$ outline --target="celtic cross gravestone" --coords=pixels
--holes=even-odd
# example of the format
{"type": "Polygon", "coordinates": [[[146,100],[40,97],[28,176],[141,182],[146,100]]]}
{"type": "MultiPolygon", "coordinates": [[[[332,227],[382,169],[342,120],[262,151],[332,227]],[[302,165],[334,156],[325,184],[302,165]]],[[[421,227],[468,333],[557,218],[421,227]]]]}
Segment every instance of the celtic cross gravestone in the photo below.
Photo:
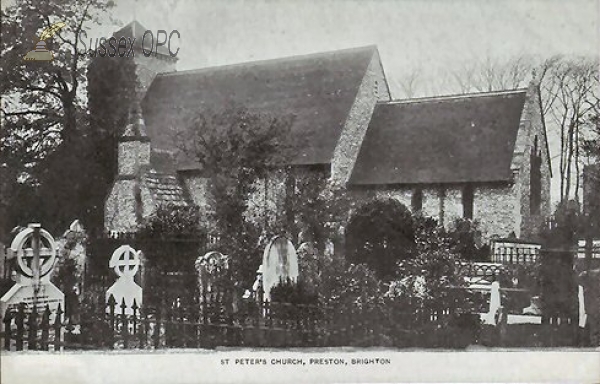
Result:
{"type": "MultiPolygon", "coordinates": [[[[106,291],[107,303],[112,295],[116,303],[115,313],[121,313],[121,305],[125,302],[125,314],[129,315],[133,314],[133,305],[135,300],[137,309],[142,306],[142,289],[139,285],[135,283],[134,278],[139,269],[140,263],[140,255],[141,251],[137,251],[128,245],[122,245],[114,251],[109,262],[109,267],[113,268],[118,277],[117,281],[106,291]]],[[[107,307],[107,312],[110,312],[110,307],[107,307]]]]}
{"type": "Polygon", "coordinates": [[[51,321],[55,320],[55,313],[60,305],[61,310],[65,310],[64,295],[50,280],[50,276],[55,264],[57,248],[54,238],[38,224],[30,224],[27,228],[18,233],[11,244],[9,251],[9,259],[15,260],[16,270],[16,283],[0,300],[0,317],[4,318],[6,311],[16,309],[22,302],[28,314],[35,307],[38,313],[42,313],[47,306],[51,312],[51,321]]]}

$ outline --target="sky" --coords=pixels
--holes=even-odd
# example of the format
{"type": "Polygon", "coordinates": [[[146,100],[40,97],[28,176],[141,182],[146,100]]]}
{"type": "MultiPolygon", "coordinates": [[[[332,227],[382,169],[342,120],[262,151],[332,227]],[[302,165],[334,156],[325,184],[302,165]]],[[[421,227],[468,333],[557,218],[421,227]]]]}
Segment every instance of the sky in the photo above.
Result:
{"type": "MultiPolygon", "coordinates": [[[[178,30],[181,34],[178,70],[182,70],[376,44],[394,96],[403,96],[399,86],[403,77],[419,69],[422,77],[434,82],[448,68],[459,68],[469,62],[487,57],[502,60],[519,55],[550,56],[554,54],[577,55],[597,55],[600,44],[599,33],[599,1],[451,1],[325,0],[317,1],[281,0],[264,0],[250,1],[236,0],[200,1],[186,0],[146,1],[125,0],[117,2],[115,13],[125,24],[135,18],[150,30],[178,30]]],[[[426,88],[418,91],[426,97],[426,88]]]]}
{"type": "MultiPolygon", "coordinates": [[[[473,0],[443,1],[375,0],[154,0],[117,0],[113,12],[120,24],[107,22],[90,30],[89,37],[111,36],[117,29],[135,19],[150,30],[179,31],[181,38],[173,41],[173,50],[179,47],[177,70],[184,70],[370,45],[377,45],[394,99],[404,97],[400,83],[417,70],[421,75],[414,97],[457,92],[445,86],[446,73],[487,58],[500,61],[523,55],[545,58],[557,54],[572,56],[598,56],[600,44],[600,0],[490,1],[473,0]]],[[[558,197],[558,181],[553,179],[553,199],[558,197]]],[[[557,141],[550,132],[551,151],[557,141]]]]}
{"type": "MultiPolygon", "coordinates": [[[[191,69],[369,45],[377,45],[393,98],[405,97],[400,83],[418,70],[420,79],[414,96],[429,96],[442,93],[456,93],[445,84],[448,71],[459,70],[470,63],[488,58],[501,61],[523,55],[544,58],[557,54],[572,56],[598,56],[600,44],[600,0],[500,1],[461,0],[457,1],[326,0],[316,1],[285,0],[229,1],[189,0],[146,1],[125,0],[117,2],[115,13],[124,24],[136,19],[150,30],[177,30],[181,33],[178,70],[191,69]]],[[[550,131],[549,136],[554,169],[558,168],[556,155],[557,135],[550,131]]],[[[557,171],[552,181],[552,197],[555,204],[560,196],[557,171]]],[[[109,36],[113,29],[102,31],[109,36]]]]}

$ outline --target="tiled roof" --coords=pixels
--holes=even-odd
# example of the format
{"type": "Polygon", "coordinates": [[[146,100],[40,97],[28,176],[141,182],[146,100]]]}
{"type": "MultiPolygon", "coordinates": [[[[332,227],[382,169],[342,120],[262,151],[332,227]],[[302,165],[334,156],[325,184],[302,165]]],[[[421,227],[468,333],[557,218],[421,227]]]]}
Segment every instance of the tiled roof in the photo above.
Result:
{"type": "MultiPolygon", "coordinates": [[[[185,122],[190,116],[204,111],[219,112],[226,106],[240,106],[249,110],[281,117],[293,116],[294,120],[289,140],[292,144],[301,142],[293,149],[297,152],[293,164],[329,164],[336,145],[367,68],[376,51],[376,46],[367,47],[301,56],[158,75],[147,92],[143,104],[145,122],[153,147],[163,150],[177,150],[181,130],[190,129],[185,122]]],[[[178,157],[176,169],[189,169],[198,166],[190,159],[178,157]]]]}
{"type": "Polygon", "coordinates": [[[409,100],[401,102],[381,103],[376,106],[350,179],[350,185],[417,184],[508,181],[512,176],[510,166],[517,134],[526,96],[526,91],[516,91],[409,100]]]}
{"type": "Polygon", "coordinates": [[[162,174],[150,171],[146,173],[143,178],[143,183],[149,190],[152,196],[155,201],[156,205],[170,205],[183,206],[188,205],[188,201],[184,191],[181,185],[175,176],[162,174]]]}

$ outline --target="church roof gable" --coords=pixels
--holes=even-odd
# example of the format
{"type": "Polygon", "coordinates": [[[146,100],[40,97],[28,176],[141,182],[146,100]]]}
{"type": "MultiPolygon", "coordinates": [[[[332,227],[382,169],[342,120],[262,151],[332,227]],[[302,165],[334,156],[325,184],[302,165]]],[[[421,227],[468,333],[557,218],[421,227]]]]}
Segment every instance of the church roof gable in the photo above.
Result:
{"type": "MultiPolygon", "coordinates": [[[[192,114],[208,111],[216,114],[227,106],[237,106],[261,113],[284,117],[293,117],[290,143],[302,142],[301,146],[295,147],[296,155],[292,164],[329,164],[335,148],[368,66],[377,50],[375,46],[309,55],[247,63],[158,75],[150,87],[143,102],[144,116],[148,133],[155,149],[177,151],[177,139],[181,130],[194,129],[185,125],[185,118],[192,114]]],[[[177,156],[177,169],[194,167],[192,160],[177,156]]]]}
{"type": "Polygon", "coordinates": [[[511,163],[515,142],[526,97],[525,90],[411,100],[377,104],[350,179],[350,185],[422,184],[508,181],[512,179],[511,163]]]}

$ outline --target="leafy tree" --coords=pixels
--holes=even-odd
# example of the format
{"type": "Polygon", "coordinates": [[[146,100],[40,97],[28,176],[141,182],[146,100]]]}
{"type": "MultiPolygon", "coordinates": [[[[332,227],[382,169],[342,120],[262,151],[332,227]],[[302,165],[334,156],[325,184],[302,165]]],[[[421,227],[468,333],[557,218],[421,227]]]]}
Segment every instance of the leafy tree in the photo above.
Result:
{"type": "Polygon", "coordinates": [[[254,279],[261,255],[259,247],[264,248],[266,237],[259,237],[264,231],[257,222],[248,219],[249,200],[253,194],[259,192],[258,183],[285,165],[291,153],[288,140],[292,118],[287,116],[279,117],[253,112],[243,108],[234,106],[220,112],[207,111],[190,118],[191,129],[187,130],[185,136],[180,136],[181,150],[194,157],[200,164],[209,184],[208,193],[210,212],[211,229],[220,238],[219,251],[231,256],[232,263],[233,279],[243,286],[250,286],[254,279]]]}
{"type": "Polygon", "coordinates": [[[87,86],[90,129],[85,139],[86,145],[86,152],[85,165],[94,172],[87,172],[87,190],[85,196],[85,206],[84,219],[92,232],[103,228],[104,201],[109,191],[117,171],[117,151],[119,138],[128,122],[129,113],[132,109],[136,100],[136,90],[138,86],[133,58],[104,56],[91,59],[87,73],[87,86]]]}
{"type": "Polygon", "coordinates": [[[74,217],[83,217],[86,212],[85,196],[92,190],[89,179],[80,175],[95,173],[83,159],[82,153],[90,155],[88,143],[90,127],[87,121],[83,88],[85,81],[86,58],[80,54],[79,33],[93,24],[99,23],[107,10],[112,7],[112,1],[92,0],[63,1],[59,0],[23,0],[2,10],[0,50],[2,57],[0,75],[3,127],[0,136],[0,167],[8,169],[1,182],[10,202],[7,206],[18,207],[19,212],[13,211],[0,213],[10,217],[4,225],[12,226],[18,220],[41,220],[49,230],[63,229],[74,217]],[[23,57],[36,46],[41,31],[59,21],[67,24],[55,36],[47,40],[47,48],[55,53],[55,59],[49,62],[23,61],[23,57]],[[14,195],[15,191],[23,192],[27,197],[14,195]]]}
{"type": "Polygon", "coordinates": [[[539,270],[539,287],[544,313],[550,315],[572,315],[577,302],[577,290],[573,268],[573,250],[581,234],[583,221],[580,212],[579,204],[574,200],[561,202],[556,209],[554,226],[546,230],[542,235],[542,245],[539,270]]]}
{"type": "Polygon", "coordinates": [[[337,237],[339,229],[338,223],[344,221],[350,209],[355,206],[355,202],[350,199],[345,189],[331,187],[326,172],[315,170],[293,175],[294,187],[293,193],[289,193],[290,198],[284,208],[293,219],[296,226],[297,233],[292,229],[288,229],[294,239],[300,237],[299,242],[312,242],[319,253],[325,252],[326,242],[337,237]]]}

